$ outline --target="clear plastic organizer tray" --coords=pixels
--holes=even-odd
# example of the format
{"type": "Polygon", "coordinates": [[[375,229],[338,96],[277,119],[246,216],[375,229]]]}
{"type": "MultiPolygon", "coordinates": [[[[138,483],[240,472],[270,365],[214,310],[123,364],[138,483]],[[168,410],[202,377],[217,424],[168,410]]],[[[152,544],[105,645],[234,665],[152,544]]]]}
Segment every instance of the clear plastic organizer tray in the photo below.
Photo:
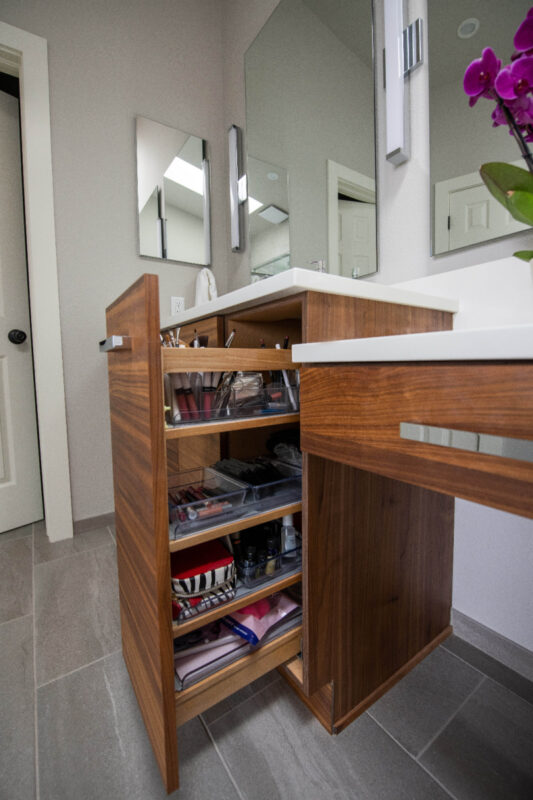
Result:
{"type": "Polygon", "coordinates": [[[301,542],[294,548],[256,562],[252,565],[248,565],[242,561],[237,564],[237,572],[238,578],[242,585],[248,588],[253,588],[292,571],[300,567],[301,563],[301,542]]]}
{"type": "Polygon", "coordinates": [[[168,488],[170,531],[171,538],[178,538],[183,535],[221,523],[236,512],[243,504],[249,489],[248,485],[207,467],[180,473],[178,482],[168,488]]]}
{"type": "Polygon", "coordinates": [[[187,390],[173,388],[173,379],[177,376],[165,375],[165,417],[167,426],[170,427],[235,419],[295,412],[299,411],[299,388],[295,385],[287,386],[281,382],[262,385],[259,381],[256,387],[240,390],[229,385],[226,392],[216,391],[212,388],[203,388],[199,382],[190,379],[194,374],[190,374],[187,390]]]}
{"type": "Polygon", "coordinates": [[[237,479],[214,468],[207,467],[179,474],[179,480],[173,486],[169,486],[169,504],[170,538],[175,539],[218,525],[301,500],[302,468],[271,460],[283,477],[277,480],[261,484],[253,485],[246,481],[237,479]],[[204,497],[199,496],[194,500],[194,491],[203,493],[204,497]]]}

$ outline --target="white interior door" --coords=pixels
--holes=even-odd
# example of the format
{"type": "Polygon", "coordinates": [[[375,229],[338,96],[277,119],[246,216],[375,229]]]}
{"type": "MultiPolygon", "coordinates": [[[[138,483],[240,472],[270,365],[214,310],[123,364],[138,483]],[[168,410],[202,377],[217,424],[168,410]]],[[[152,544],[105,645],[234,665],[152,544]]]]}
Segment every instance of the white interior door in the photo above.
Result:
{"type": "Polygon", "coordinates": [[[376,204],[338,199],[339,236],[339,274],[348,277],[356,278],[376,272],[376,204]]]}
{"type": "MultiPolygon", "coordinates": [[[[489,192],[478,172],[474,172],[435,183],[434,232],[434,253],[436,254],[491,240],[495,238],[527,230],[529,226],[516,221],[509,213],[489,192]]],[[[521,162],[512,162],[517,166],[522,166],[521,162]]]]}
{"type": "Polygon", "coordinates": [[[18,100],[0,91],[0,532],[27,524],[43,517],[30,329],[23,207],[18,100]],[[28,336],[22,344],[13,344],[7,336],[13,330],[24,331],[28,336]]]}
{"type": "Polygon", "coordinates": [[[454,249],[477,243],[508,234],[526,230],[528,226],[515,220],[509,213],[489,192],[485,184],[465,189],[460,189],[450,193],[449,218],[449,248],[454,249]]]}

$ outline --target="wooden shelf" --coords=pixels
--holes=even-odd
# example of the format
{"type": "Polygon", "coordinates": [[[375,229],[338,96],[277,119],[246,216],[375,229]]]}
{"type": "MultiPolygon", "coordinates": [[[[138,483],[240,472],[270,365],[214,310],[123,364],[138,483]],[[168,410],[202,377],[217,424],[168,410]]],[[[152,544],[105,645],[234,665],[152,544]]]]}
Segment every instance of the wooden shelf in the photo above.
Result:
{"type": "Polygon", "coordinates": [[[170,540],[169,545],[170,552],[176,552],[220,537],[277,519],[285,515],[297,513],[302,510],[302,502],[297,502],[278,507],[259,513],[242,517],[242,518],[187,535],[175,540],[170,540]]]}
{"type": "Polygon", "coordinates": [[[292,361],[292,354],[290,349],[261,348],[179,348],[161,347],[163,373],[199,372],[212,371],[220,372],[229,371],[269,371],[296,370],[300,365],[292,361]]]}
{"type": "Polygon", "coordinates": [[[190,437],[207,434],[229,432],[236,430],[259,428],[271,426],[295,423],[299,422],[300,417],[299,412],[290,412],[292,413],[274,414],[269,414],[258,417],[243,418],[186,424],[179,426],[165,428],[165,436],[166,440],[190,437]]]}
{"type": "Polygon", "coordinates": [[[260,585],[257,589],[251,589],[234,600],[222,604],[179,623],[172,623],[173,639],[205,625],[232,612],[273,594],[299,582],[302,580],[302,572],[299,570],[260,585]]]}
{"type": "Polygon", "coordinates": [[[187,689],[175,693],[176,723],[179,726],[218,702],[295,656],[299,652],[302,632],[301,624],[297,626],[224,668],[187,689]]]}

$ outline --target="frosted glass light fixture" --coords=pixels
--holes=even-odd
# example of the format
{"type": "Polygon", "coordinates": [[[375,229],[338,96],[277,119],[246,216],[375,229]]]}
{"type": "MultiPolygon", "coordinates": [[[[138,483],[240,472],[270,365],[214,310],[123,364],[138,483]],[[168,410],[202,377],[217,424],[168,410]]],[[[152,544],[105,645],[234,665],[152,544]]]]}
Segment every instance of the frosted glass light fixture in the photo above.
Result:
{"type": "Polygon", "coordinates": [[[410,155],[409,118],[409,106],[406,79],[410,72],[423,63],[422,48],[422,20],[419,19],[404,29],[404,0],[384,0],[385,58],[386,110],[386,159],[396,166],[405,162],[410,155]]]}

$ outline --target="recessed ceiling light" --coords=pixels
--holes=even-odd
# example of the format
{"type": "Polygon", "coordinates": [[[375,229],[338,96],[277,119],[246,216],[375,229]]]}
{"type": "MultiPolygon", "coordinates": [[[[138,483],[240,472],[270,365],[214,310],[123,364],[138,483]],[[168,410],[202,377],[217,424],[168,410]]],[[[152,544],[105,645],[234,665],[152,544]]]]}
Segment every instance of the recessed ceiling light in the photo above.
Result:
{"type": "Polygon", "coordinates": [[[258,212],[258,215],[269,222],[273,224],[278,224],[289,218],[288,217],[288,214],[284,211],[273,205],[269,205],[261,211],[258,212]]]}
{"type": "Polygon", "coordinates": [[[278,180],[279,176],[279,174],[273,171],[267,173],[267,177],[270,181],[274,181],[278,180]]]}
{"type": "Polygon", "coordinates": [[[165,177],[198,194],[203,195],[204,189],[204,181],[203,170],[178,157],[175,157],[164,174],[165,177]]]}
{"type": "Polygon", "coordinates": [[[474,36],[478,32],[480,25],[480,21],[476,18],[469,18],[461,22],[457,30],[457,34],[459,38],[464,39],[468,39],[474,36]]]}

